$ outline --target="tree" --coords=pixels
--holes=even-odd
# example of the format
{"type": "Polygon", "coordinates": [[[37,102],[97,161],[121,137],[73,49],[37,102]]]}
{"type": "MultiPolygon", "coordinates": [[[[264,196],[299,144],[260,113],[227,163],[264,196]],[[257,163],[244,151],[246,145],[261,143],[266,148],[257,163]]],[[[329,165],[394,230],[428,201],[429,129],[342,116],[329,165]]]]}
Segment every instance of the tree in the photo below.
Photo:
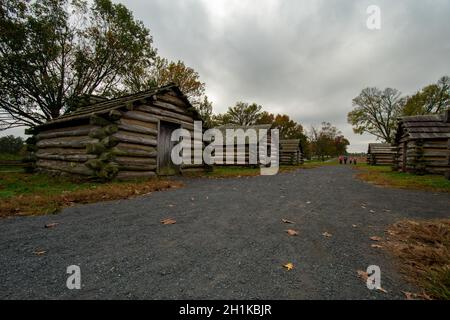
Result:
{"type": "Polygon", "coordinates": [[[186,96],[194,106],[198,106],[202,101],[205,91],[205,83],[201,82],[199,74],[192,68],[185,65],[183,61],[171,62],[165,58],[157,57],[152,65],[138,73],[132,74],[126,81],[127,91],[135,92],[142,91],[155,87],[166,85],[170,83],[176,84],[186,96]]]}
{"type": "Polygon", "coordinates": [[[45,0],[37,1],[5,0],[0,3],[0,80],[0,130],[20,126],[34,127],[79,107],[76,103],[79,96],[96,94],[106,96],[113,96],[122,91],[125,77],[141,73],[151,65],[156,53],[152,46],[152,38],[149,32],[140,21],[136,21],[130,11],[122,4],[113,4],[111,0],[93,0],[89,7],[86,1],[74,0],[45,0]]]}
{"type": "Polygon", "coordinates": [[[209,101],[207,96],[204,96],[203,100],[195,107],[200,115],[202,119],[205,126],[209,128],[211,128],[214,126],[212,102],[209,101]]]}
{"type": "Polygon", "coordinates": [[[401,94],[397,89],[387,88],[382,91],[376,88],[367,88],[361,91],[359,96],[353,99],[354,110],[348,114],[348,121],[353,127],[353,131],[358,134],[369,133],[386,142],[391,143],[394,135],[396,123],[396,118],[399,116],[404,105],[405,99],[401,98],[401,94]]]}
{"type": "Polygon", "coordinates": [[[405,105],[403,109],[403,115],[409,116],[412,115],[417,115],[436,114],[441,113],[447,109],[450,105],[450,77],[444,75],[436,84],[432,84],[423,88],[422,90],[411,96],[407,98],[405,105]]]}
{"type": "Polygon", "coordinates": [[[24,140],[20,137],[16,137],[12,135],[7,135],[9,136],[1,137],[0,140],[0,154],[15,154],[13,155],[19,154],[22,150],[24,146],[24,140]]]}
{"type": "Polygon", "coordinates": [[[324,161],[326,157],[331,157],[336,156],[347,153],[347,147],[350,143],[349,142],[336,127],[327,122],[323,122],[321,128],[319,129],[312,127],[309,136],[311,153],[317,157],[324,161]]]}
{"type": "Polygon", "coordinates": [[[216,116],[215,120],[219,125],[232,124],[244,126],[248,126],[256,124],[259,120],[262,114],[261,112],[262,106],[258,105],[255,103],[250,104],[242,102],[237,102],[234,107],[229,107],[228,111],[224,114],[216,116]]]}

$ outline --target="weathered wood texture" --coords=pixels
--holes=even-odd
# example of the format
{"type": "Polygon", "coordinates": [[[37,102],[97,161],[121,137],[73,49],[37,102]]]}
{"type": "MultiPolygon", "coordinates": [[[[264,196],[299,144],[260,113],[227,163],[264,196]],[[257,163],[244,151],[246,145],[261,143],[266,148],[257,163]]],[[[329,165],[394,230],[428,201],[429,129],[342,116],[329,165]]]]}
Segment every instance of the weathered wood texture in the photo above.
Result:
{"type": "Polygon", "coordinates": [[[394,158],[394,152],[393,148],[390,144],[372,143],[373,144],[369,144],[367,156],[367,164],[372,165],[388,165],[392,166],[394,158]]]}
{"type": "Polygon", "coordinates": [[[394,168],[398,170],[420,174],[427,174],[425,173],[448,175],[450,172],[450,124],[448,121],[448,110],[446,115],[434,115],[406,117],[400,119],[396,135],[395,142],[396,152],[394,156],[394,168]]]}
{"type": "Polygon", "coordinates": [[[200,120],[199,116],[178,88],[171,86],[161,88],[138,94],[100,102],[93,105],[84,107],[79,110],[38,127],[33,132],[35,136],[29,147],[35,154],[37,160],[36,165],[39,170],[44,171],[67,173],[104,179],[132,179],[155,176],[158,172],[159,159],[163,158],[170,162],[170,153],[173,145],[170,141],[170,132],[161,142],[160,135],[160,124],[165,123],[177,128],[194,129],[194,120],[200,120]]]}

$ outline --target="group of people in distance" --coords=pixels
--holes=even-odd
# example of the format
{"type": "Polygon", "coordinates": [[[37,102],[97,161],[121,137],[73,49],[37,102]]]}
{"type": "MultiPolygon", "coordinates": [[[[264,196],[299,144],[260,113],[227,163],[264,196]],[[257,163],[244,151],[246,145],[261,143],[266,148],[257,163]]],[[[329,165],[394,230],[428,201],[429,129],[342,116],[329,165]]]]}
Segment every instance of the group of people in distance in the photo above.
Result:
{"type": "Polygon", "coordinates": [[[339,163],[342,164],[347,164],[347,163],[355,165],[357,164],[357,160],[356,157],[347,157],[346,155],[343,155],[339,156],[339,163]]]}

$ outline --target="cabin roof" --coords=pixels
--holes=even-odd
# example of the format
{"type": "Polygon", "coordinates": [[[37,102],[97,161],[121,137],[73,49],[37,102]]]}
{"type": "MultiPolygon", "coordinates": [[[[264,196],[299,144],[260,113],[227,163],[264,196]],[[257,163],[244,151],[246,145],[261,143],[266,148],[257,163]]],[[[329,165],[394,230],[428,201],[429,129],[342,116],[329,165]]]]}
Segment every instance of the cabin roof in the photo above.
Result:
{"type": "Polygon", "coordinates": [[[282,146],[293,145],[297,145],[300,151],[303,153],[303,148],[301,144],[301,140],[299,139],[281,139],[279,142],[282,149],[284,147],[282,146]]]}
{"type": "Polygon", "coordinates": [[[368,149],[368,153],[371,154],[389,153],[393,153],[392,147],[390,144],[380,143],[370,143],[368,149]]]}
{"type": "Polygon", "coordinates": [[[450,138],[450,123],[445,121],[444,115],[423,115],[419,116],[410,116],[399,118],[398,129],[396,135],[396,142],[399,142],[405,134],[410,140],[425,139],[443,139],[450,138]]]}
{"type": "Polygon", "coordinates": [[[171,91],[175,92],[179,98],[181,98],[186,104],[188,109],[193,115],[195,119],[201,119],[201,117],[195,108],[191,104],[187,98],[175,84],[168,84],[168,85],[133,94],[122,96],[117,98],[109,99],[105,101],[100,101],[94,104],[88,105],[73,112],[65,114],[57,118],[36,127],[37,130],[56,124],[58,124],[74,120],[78,120],[91,117],[93,115],[105,114],[111,111],[131,106],[136,102],[146,100],[156,95],[165,93],[171,91]]]}

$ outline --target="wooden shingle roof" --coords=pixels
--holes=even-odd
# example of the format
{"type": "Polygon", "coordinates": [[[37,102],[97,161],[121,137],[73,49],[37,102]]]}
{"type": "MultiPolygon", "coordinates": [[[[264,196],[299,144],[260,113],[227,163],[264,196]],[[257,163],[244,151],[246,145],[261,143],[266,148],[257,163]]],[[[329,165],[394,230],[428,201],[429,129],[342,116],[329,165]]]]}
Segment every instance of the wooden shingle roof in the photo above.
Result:
{"type": "Polygon", "coordinates": [[[408,138],[413,140],[422,139],[441,139],[450,138],[450,122],[446,122],[446,117],[443,115],[424,115],[420,116],[413,116],[403,117],[399,119],[399,124],[396,136],[396,140],[399,141],[405,133],[408,138]]]}

